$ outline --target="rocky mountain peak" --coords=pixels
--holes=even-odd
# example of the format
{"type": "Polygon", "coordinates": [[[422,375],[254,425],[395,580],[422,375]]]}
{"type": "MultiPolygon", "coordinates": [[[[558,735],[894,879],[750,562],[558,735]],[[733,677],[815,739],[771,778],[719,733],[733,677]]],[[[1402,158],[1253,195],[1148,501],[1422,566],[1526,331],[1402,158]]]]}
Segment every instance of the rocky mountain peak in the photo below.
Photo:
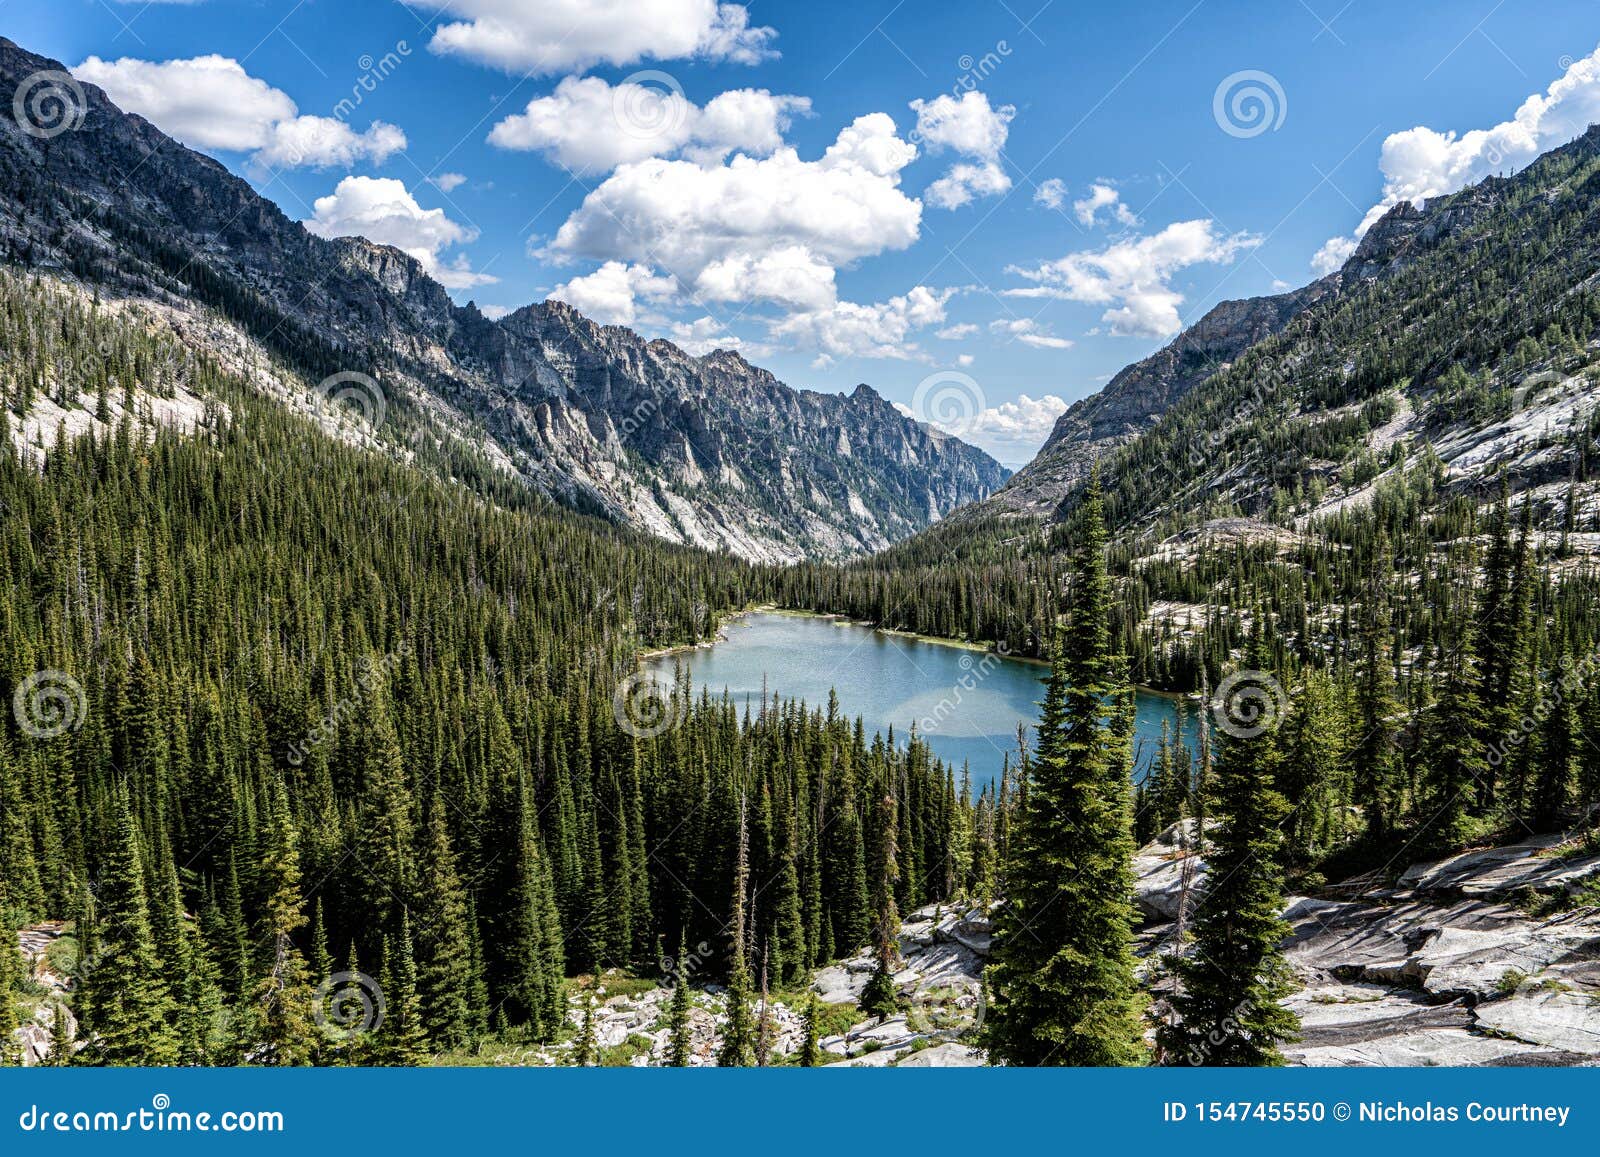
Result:
{"type": "MultiPolygon", "coordinates": [[[[252,343],[311,385],[340,370],[361,372],[414,404],[386,407],[394,427],[380,432],[410,455],[418,443],[438,447],[444,459],[483,460],[564,502],[668,539],[770,561],[844,557],[884,547],[996,489],[1007,475],[988,455],[955,439],[933,440],[866,386],[849,396],[792,389],[732,350],[695,358],[670,342],[648,340],[624,327],[598,325],[559,299],[527,305],[495,323],[473,305],[459,306],[412,256],[362,238],[329,240],[313,235],[217,162],[186,148],[143,119],[123,113],[90,84],[82,126],[46,140],[24,133],[14,118],[14,94],[28,75],[65,67],[0,38],[0,244],[14,262],[77,277],[109,294],[151,299],[226,323],[232,344],[252,343]],[[839,429],[850,426],[851,455],[836,454],[839,429]]],[[[210,324],[190,327],[196,335],[215,334],[210,324]]]]}

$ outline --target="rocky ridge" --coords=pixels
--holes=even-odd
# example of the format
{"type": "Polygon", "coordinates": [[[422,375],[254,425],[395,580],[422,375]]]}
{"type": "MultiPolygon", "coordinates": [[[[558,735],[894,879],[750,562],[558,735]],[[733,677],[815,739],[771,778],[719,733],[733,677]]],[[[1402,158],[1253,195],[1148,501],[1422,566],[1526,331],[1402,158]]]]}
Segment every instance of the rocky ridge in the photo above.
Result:
{"type": "Polygon", "coordinates": [[[471,462],[473,470],[515,477],[568,505],[665,538],[763,561],[846,557],[882,548],[991,493],[1007,475],[987,454],[907,418],[866,385],[845,396],[792,389],[730,351],[697,356],[617,327],[596,325],[559,301],[531,305],[495,322],[470,303],[459,307],[410,255],[360,238],[326,239],[313,235],[212,159],[184,148],[142,118],[120,112],[98,87],[85,85],[81,125],[46,138],[24,132],[14,119],[12,95],[27,76],[64,68],[0,38],[0,245],[8,262],[187,316],[191,338],[248,350],[251,370],[298,381],[299,393],[337,374],[361,375],[385,417],[377,435],[388,448],[450,471],[471,462]]]}

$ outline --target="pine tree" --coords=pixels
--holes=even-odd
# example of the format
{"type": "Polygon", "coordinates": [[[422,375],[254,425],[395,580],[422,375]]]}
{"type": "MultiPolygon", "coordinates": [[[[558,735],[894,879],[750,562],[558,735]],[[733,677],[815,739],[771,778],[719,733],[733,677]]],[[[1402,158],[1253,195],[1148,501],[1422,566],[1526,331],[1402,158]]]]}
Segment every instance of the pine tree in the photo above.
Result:
{"type": "Polygon", "coordinates": [[[1380,533],[1374,549],[1373,571],[1362,597],[1359,639],[1361,668],[1357,687],[1356,728],[1359,736],[1351,752],[1352,775],[1355,799],[1364,807],[1368,836],[1375,841],[1383,840],[1398,823],[1399,813],[1396,785],[1399,778],[1399,751],[1396,743],[1401,707],[1396,699],[1392,672],[1388,573],[1393,564],[1386,538],[1380,533]]]}
{"type": "MultiPolygon", "coordinates": [[[[22,1060],[20,1046],[14,1035],[19,1027],[16,1004],[26,970],[18,945],[18,935],[4,908],[0,906],[0,1066],[19,1066],[22,1060]]],[[[0,885],[0,902],[4,901],[4,888],[0,885]]]]}
{"type": "Polygon", "coordinates": [[[1476,829],[1469,810],[1489,770],[1482,737],[1489,731],[1483,712],[1476,658],[1472,652],[1471,623],[1463,621],[1457,629],[1466,637],[1458,637],[1447,667],[1439,673],[1437,697],[1426,728],[1429,845],[1445,851],[1468,844],[1476,829]]]}
{"type": "Polygon", "coordinates": [[[594,1021],[595,998],[586,994],[580,1032],[574,1055],[574,1064],[580,1067],[592,1067],[598,1062],[598,1043],[594,1021]]]}
{"type": "Polygon", "coordinates": [[[864,1013],[882,1018],[894,1015],[899,1006],[898,992],[893,979],[898,953],[899,920],[895,900],[895,885],[898,880],[896,800],[890,793],[882,801],[880,807],[881,822],[878,837],[879,854],[877,868],[876,918],[873,929],[873,943],[876,967],[859,1000],[859,1006],[864,1013]]]}
{"type": "Polygon", "coordinates": [[[260,941],[268,946],[253,1000],[257,1044],[249,1059],[267,1065],[290,1066],[308,1064],[315,1044],[315,1031],[311,1018],[313,1000],[308,967],[292,936],[307,922],[300,907],[301,881],[296,839],[280,789],[274,793],[269,820],[267,850],[260,872],[267,897],[260,941]]]}
{"type": "Polygon", "coordinates": [[[109,850],[97,897],[95,927],[95,954],[84,971],[80,998],[90,1012],[93,1033],[87,1058],[102,1064],[169,1065],[178,1058],[177,1037],[172,1024],[173,1004],[163,976],[150,927],[140,843],[125,787],[115,790],[109,850]]]}
{"type": "MultiPolygon", "coordinates": [[[[1294,989],[1292,974],[1283,960],[1281,946],[1290,929],[1280,916],[1283,903],[1283,835],[1280,828],[1291,809],[1274,782],[1282,766],[1276,726],[1254,736],[1223,736],[1218,761],[1216,803],[1220,816],[1194,918],[1192,950],[1172,963],[1182,990],[1171,999],[1181,1022],[1158,1027],[1158,1042],[1167,1063],[1215,1066],[1283,1064],[1279,1043],[1297,1038],[1298,1019],[1278,1002],[1294,989]]],[[[1265,662],[1258,649],[1250,661],[1265,662]]]]}
{"type": "Polygon", "coordinates": [[[819,998],[814,990],[809,993],[803,1021],[803,1035],[798,1064],[803,1067],[818,1067],[821,1063],[819,1042],[820,1038],[820,1023],[821,1011],[819,998]]]}
{"type": "Polygon", "coordinates": [[[1131,770],[1104,712],[1121,697],[1109,637],[1111,588],[1105,562],[1106,536],[1098,476],[1092,478],[1079,512],[1072,609],[1047,681],[1036,752],[1023,783],[1024,796],[1009,838],[1005,872],[1007,902],[998,919],[990,981],[993,997],[983,1039],[993,1058],[1012,1065],[1135,1065],[1146,1060],[1142,1021],[1144,1001],[1134,977],[1132,875],[1131,770]]]}
{"type": "Polygon", "coordinates": [[[379,1038],[380,1055],[384,1064],[392,1066],[413,1067],[426,1063],[428,1037],[422,1021],[422,1008],[417,988],[417,973],[409,912],[402,910],[399,933],[390,943],[385,953],[385,978],[382,984],[386,1005],[385,1018],[379,1038]]]}
{"type": "Polygon", "coordinates": [[[73,1040],[69,1025],[70,1012],[64,1001],[56,1000],[52,1006],[52,1013],[50,1049],[43,1063],[50,1067],[66,1067],[72,1063],[74,1054],[73,1040]]]}
{"type": "Polygon", "coordinates": [[[1532,804],[1534,826],[1540,830],[1553,830],[1560,826],[1579,772],[1577,702],[1578,683],[1570,672],[1574,661],[1564,638],[1558,647],[1551,681],[1545,693],[1547,710],[1539,731],[1534,755],[1535,775],[1532,804]]]}
{"type": "Polygon", "coordinates": [[[674,969],[674,985],[669,1012],[669,1065],[673,1067],[689,1067],[692,1055],[692,1030],[691,1021],[692,999],[687,962],[687,934],[680,933],[679,949],[674,969]]]}
{"type": "Polygon", "coordinates": [[[739,809],[739,831],[734,876],[733,915],[729,928],[732,944],[732,960],[729,982],[725,997],[726,1012],[722,1044],[716,1061],[720,1067],[748,1067],[754,1064],[757,1028],[751,1016],[752,983],[746,959],[746,893],[748,885],[749,839],[745,797],[741,795],[739,809]]]}
{"type": "Polygon", "coordinates": [[[457,871],[440,799],[435,798],[422,840],[418,877],[417,960],[417,988],[423,1021],[433,1047],[444,1052],[464,1046],[470,1033],[470,984],[462,982],[470,976],[471,950],[468,938],[467,896],[457,871]]]}

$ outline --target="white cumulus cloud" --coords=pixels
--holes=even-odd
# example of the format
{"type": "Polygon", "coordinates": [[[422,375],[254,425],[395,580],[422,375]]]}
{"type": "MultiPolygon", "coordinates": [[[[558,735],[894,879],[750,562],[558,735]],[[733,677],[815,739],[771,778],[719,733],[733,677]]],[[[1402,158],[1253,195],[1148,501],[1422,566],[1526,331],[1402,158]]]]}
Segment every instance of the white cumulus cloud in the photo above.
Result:
{"type": "Polygon", "coordinates": [[[803,160],[787,145],[760,159],[740,154],[724,164],[708,166],[687,161],[652,158],[621,166],[591,193],[558,230],[549,247],[554,255],[645,265],[674,276],[693,295],[716,301],[765,301],[813,309],[833,303],[833,270],[863,257],[909,247],[919,236],[921,205],[899,189],[899,172],[915,155],[914,148],[897,137],[890,117],[880,113],[858,118],[817,161],[803,160]]]}
{"type": "Polygon", "coordinates": [[[946,305],[954,290],[934,290],[918,285],[905,294],[895,296],[884,302],[866,304],[841,301],[826,309],[790,315],[772,324],[772,335],[818,350],[817,364],[826,365],[839,358],[853,357],[906,359],[916,355],[916,345],[910,340],[914,332],[944,322],[946,305]]]}
{"type": "Polygon", "coordinates": [[[924,196],[928,203],[938,208],[956,209],[981,196],[996,195],[1006,192],[1011,186],[1010,178],[996,162],[984,162],[980,164],[959,163],[952,166],[945,175],[933,182],[925,191],[924,196]]]}
{"type": "Polygon", "coordinates": [[[637,298],[662,299],[671,297],[676,290],[672,279],[658,276],[646,267],[609,261],[590,274],[573,278],[550,293],[550,298],[564,301],[592,320],[605,324],[632,326],[636,319],[637,298]]]}
{"type": "Polygon", "coordinates": [[[1033,196],[1034,202],[1053,210],[1060,210],[1066,202],[1067,194],[1067,186],[1061,178],[1049,178],[1039,184],[1035,189],[1033,196]]]}
{"type": "Polygon", "coordinates": [[[488,138],[491,144],[509,150],[540,151],[564,167],[582,175],[605,172],[626,163],[687,151],[693,160],[715,164],[733,150],[761,157],[778,149],[793,117],[810,111],[810,99],[749,89],[723,92],[702,108],[690,102],[675,85],[626,81],[614,86],[599,77],[566,77],[551,94],[531,100],[524,111],[496,123],[488,138]]]}
{"type": "Polygon", "coordinates": [[[361,236],[378,243],[394,246],[415,258],[439,282],[449,288],[464,288],[495,282],[495,278],[470,270],[463,255],[448,263],[441,257],[441,250],[476,240],[477,232],[448,218],[442,209],[423,209],[400,180],[354,176],[342,179],[332,194],[314,200],[314,217],[302,223],[311,232],[323,237],[361,236]]]}
{"type": "Polygon", "coordinates": [[[1104,210],[1109,219],[1126,226],[1137,225],[1137,218],[1121,200],[1120,192],[1109,184],[1097,182],[1091,185],[1087,196],[1073,202],[1074,213],[1079,221],[1087,227],[1093,227],[1104,210]]]}
{"type": "Polygon", "coordinates": [[[268,144],[254,154],[254,161],[271,168],[324,167],[351,167],[364,160],[379,165],[394,153],[405,149],[407,141],[404,133],[394,125],[376,120],[364,133],[357,133],[343,122],[333,118],[303,115],[274,125],[268,144]]]}
{"type": "Polygon", "coordinates": [[[199,57],[156,62],[124,57],[111,62],[92,55],[72,70],[78,78],[101,87],[118,107],[142,116],[165,132],[193,148],[251,152],[256,163],[272,168],[350,166],[365,160],[377,165],[406,147],[406,137],[398,127],[377,120],[362,133],[334,118],[300,114],[290,96],[248,73],[238,61],[214,54],[199,57]]]}
{"type": "Polygon", "coordinates": [[[1067,408],[1067,403],[1058,396],[1047,394],[1037,400],[1024,393],[1017,400],[986,408],[973,421],[963,436],[965,440],[980,446],[1008,465],[1020,464],[1031,459],[1051,433],[1057,419],[1067,408]]]}
{"type": "Polygon", "coordinates": [[[771,27],[751,26],[745,6],[706,0],[438,0],[437,9],[462,19],[440,25],[429,46],[437,53],[459,56],[508,71],[548,74],[584,70],[597,64],[628,65],[647,57],[659,60],[696,59],[752,64],[777,55],[770,46],[777,34],[771,27]]]}
{"type": "MultiPolygon", "coordinates": [[[[1383,143],[1379,164],[1384,178],[1383,198],[1366,213],[1353,237],[1358,240],[1384,213],[1403,200],[1417,204],[1461,189],[1490,175],[1520,169],[1544,152],[1572,140],[1600,119],[1600,51],[1600,47],[1588,56],[1575,61],[1543,92],[1528,96],[1510,119],[1488,128],[1458,133],[1419,126],[1389,135],[1383,143]]],[[[1340,255],[1354,252],[1351,238],[1335,238],[1322,248],[1312,261],[1317,272],[1332,272],[1340,255]]]]}
{"type": "Polygon", "coordinates": [[[1156,234],[1119,241],[1099,250],[1074,254],[1030,268],[1010,266],[1007,271],[1034,283],[1028,287],[1004,290],[1005,295],[1019,297],[1044,297],[1108,306],[1102,318],[1116,335],[1170,337],[1183,328],[1178,310],[1185,297],[1171,285],[1175,275],[1195,264],[1225,262],[1260,244],[1260,238],[1245,234],[1221,235],[1212,221],[1201,219],[1172,223],[1156,234]]]}
{"type": "Polygon", "coordinates": [[[1012,182],[999,162],[1016,109],[1012,105],[991,108],[987,94],[970,89],[958,99],[949,93],[930,100],[914,99],[909,106],[918,116],[912,139],[924,145],[931,154],[949,150],[969,159],[955,164],[926,190],[925,197],[933,207],[956,209],[978,197],[1006,193],[1012,182]]]}

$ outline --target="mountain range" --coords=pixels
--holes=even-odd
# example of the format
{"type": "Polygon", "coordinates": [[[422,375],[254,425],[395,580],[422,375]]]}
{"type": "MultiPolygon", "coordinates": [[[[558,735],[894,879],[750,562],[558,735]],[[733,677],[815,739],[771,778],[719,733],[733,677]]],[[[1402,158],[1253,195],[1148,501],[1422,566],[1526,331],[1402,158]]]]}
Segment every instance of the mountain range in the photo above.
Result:
{"type": "Polygon", "coordinates": [[[0,177],[0,243],[11,262],[68,276],[106,296],[146,303],[187,336],[298,403],[319,380],[324,395],[352,398],[378,428],[350,432],[462,478],[518,479],[567,505],[664,538],[768,562],[847,557],[880,549],[989,494],[1007,472],[984,452],[905,416],[866,384],[847,396],[792,389],[730,350],[695,357],[666,341],[647,341],[625,328],[597,325],[560,301],[543,301],[492,321],[473,304],[457,305],[413,257],[358,237],[327,239],[314,235],[212,159],[183,147],[141,117],[121,112],[98,87],[86,84],[77,127],[49,136],[26,132],[15,120],[12,103],[19,84],[35,74],[65,69],[0,38],[0,109],[0,177]]]}
{"type": "MultiPolygon", "coordinates": [[[[1116,518],[1154,543],[1204,526],[1266,520],[1275,535],[1370,498],[1421,449],[1442,459],[1446,492],[1502,475],[1515,490],[1534,490],[1541,517],[1575,519],[1590,503],[1586,369],[1594,355],[1600,129],[1550,153],[1513,177],[1493,178],[1421,206],[1399,203],[1375,224],[1342,269],[1290,293],[1219,304],[1165,348],[1129,366],[1062,415],[1038,456],[1012,478],[984,452],[906,416],[864,383],[847,395],[793,389],[728,349],[694,357],[673,344],[593,322],[558,300],[529,305],[497,320],[452,299],[411,255],[364,239],[316,237],[214,160],[189,150],[86,84],[80,125],[43,138],[0,115],[0,241],[10,262],[65,277],[109,299],[134,304],[299,408],[321,395],[354,396],[367,424],[338,423],[341,433],[486,488],[516,482],[563,504],[663,538],[761,562],[846,561],[923,534],[936,546],[994,519],[1014,536],[1062,517],[1094,464],[1103,464],[1116,518]]],[[[0,109],[28,76],[63,68],[0,38],[0,109]]]]}

